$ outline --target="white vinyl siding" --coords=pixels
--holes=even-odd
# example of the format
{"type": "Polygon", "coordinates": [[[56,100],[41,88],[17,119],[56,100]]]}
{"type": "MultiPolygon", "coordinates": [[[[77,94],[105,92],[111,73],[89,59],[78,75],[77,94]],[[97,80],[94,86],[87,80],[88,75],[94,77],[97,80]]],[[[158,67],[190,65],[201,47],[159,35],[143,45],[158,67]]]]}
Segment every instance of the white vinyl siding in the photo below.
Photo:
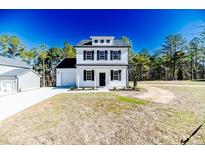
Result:
{"type": "Polygon", "coordinates": [[[74,68],[58,68],[56,71],[57,75],[56,73],[56,86],[68,87],[69,86],[76,86],[76,69],[74,68]]]}
{"type": "Polygon", "coordinates": [[[26,73],[20,76],[19,75],[18,84],[18,89],[19,91],[23,91],[31,89],[40,88],[40,76],[33,72],[34,71],[30,71],[26,73]]]}

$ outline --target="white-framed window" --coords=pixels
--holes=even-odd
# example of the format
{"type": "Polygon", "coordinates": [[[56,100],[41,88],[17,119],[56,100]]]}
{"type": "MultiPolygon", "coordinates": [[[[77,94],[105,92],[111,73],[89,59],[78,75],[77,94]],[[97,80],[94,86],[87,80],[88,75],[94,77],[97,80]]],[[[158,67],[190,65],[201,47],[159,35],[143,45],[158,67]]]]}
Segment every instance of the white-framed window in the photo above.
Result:
{"type": "Polygon", "coordinates": [[[94,60],[94,51],[84,51],[84,60],[94,60]]]}
{"type": "Polygon", "coordinates": [[[115,51],[111,50],[110,53],[110,60],[121,60],[121,50],[115,51]]]}
{"type": "Polygon", "coordinates": [[[118,70],[114,70],[113,73],[113,80],[119,80],[119,71],[118,70]]]}
{"type": "Polygon", "coordinates": [[[121,81],[121,70],[111,70],[111,82],[113,80],[117,81],[121,81]]]}
{"type": "Polygon", "coordinates": [[[94,40],[95,43],[98,43],[98,40],[94,40]]]}
{"type": "Polygon", "coordinates": [[[99,51],[99,60],[105,60],[105,51],[99,51]]]}
{"type": "Polygon", "coordinates": [[[86,80],[92,80],[92,71],[91,70],[87,70],[86,73],[86,80]]]}
{"type": "Polygon", "coordinates": [[[110,40],[106,40],[106,43],[110,43],[110,40]]]}
{"type": "Polygon", "coordinates": [[[84,70],[84,76],[83,74],[84,78],[83,76],[84,80],[85,81],[94,81],[94,70],[84,70]]]}
{"type": "Polygon", "coordinates": [[[104,40],[100,40],[101,43],[104,43],[104,40]]]}
{"type": "Polygon", "coordinates": [[[86,59],[88,60],[92,60],[92,51],[86,51],[86,59]]]}
{"type": "Polygon", "coordinates": [[[97,60],[107,60],[107,51],[99,51],[98,49],[97,54],[97,60]]]}
{"type": "Polygon", "coordinates": [[[118,60],[120,55],[118,51],[113,51],[113,60],[118,60]]]}

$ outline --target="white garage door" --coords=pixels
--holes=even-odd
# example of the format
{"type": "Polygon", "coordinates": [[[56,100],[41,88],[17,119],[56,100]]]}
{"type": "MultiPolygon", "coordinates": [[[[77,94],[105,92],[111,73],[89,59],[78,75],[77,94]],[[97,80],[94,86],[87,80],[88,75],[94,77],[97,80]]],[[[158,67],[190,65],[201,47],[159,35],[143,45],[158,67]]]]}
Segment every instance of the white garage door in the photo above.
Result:
{"type": "Polygon", "coordinates": [[[68,86],[75,86],[76,84],[76,69],[67,69],[69,70],[62,71],[61,74],[61,86],[65,86],[63,87],[68,86]]]}
{"type": "Polygon", "coordinates": [[[2,80],[1,83],[2,91],[5,92],[15,92],[16,90],[16,84],[15,80],[2,80]]]}

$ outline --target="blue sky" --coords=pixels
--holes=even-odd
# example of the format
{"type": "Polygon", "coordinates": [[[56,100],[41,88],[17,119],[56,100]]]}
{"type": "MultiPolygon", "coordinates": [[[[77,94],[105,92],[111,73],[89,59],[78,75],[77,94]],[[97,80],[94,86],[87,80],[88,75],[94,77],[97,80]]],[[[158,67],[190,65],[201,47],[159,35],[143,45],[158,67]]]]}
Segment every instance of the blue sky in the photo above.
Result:
{"type": "Polygon", "coordinates": [[[160,47],[165,37],[170,34],[177,33],[182,33],[187,39],[191,39],[195,33],[201,30],[193,25],[202,25],[205,21],[205,10],[0,10],[0,34],[11,34],[19,36],[28,48],[39,46],[41,44],[45,44],[49,46],[62,47],[64,42],[67,41],[73,45],[74,45],[82,39],[85,39],[92,35],[112,35],[118,38],[123,35],[127,36],[132,40],[135,50],[138,51],[143,48],[147,48],[152,51],[160,47]]]}

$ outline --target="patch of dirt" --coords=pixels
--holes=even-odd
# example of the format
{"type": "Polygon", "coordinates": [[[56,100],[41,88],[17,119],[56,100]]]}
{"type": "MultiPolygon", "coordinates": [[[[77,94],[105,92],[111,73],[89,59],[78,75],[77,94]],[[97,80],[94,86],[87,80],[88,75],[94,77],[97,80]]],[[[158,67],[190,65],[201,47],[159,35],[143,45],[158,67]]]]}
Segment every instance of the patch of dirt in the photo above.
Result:
{"type": "Polygon", "coordinates": [[[141,93],[135,96],[136,98],[148,100],[154,102],[165,104],[167,104],[172,103],[175,97],[175,95],[171,92],[167,90],[162,89],[157,87],[149,86],[144,86],[144,87],[147,91],[143,93],[141,93]]]}

